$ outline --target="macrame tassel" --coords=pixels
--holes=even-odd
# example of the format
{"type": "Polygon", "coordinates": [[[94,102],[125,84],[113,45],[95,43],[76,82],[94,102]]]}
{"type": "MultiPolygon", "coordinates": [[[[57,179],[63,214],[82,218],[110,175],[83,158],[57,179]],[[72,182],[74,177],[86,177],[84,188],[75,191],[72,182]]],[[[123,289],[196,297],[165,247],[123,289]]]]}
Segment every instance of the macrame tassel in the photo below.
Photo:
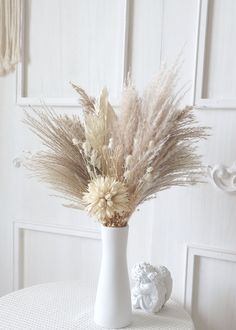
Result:
{"type": "Polygon", "coordinates": [[[15,65],[20,61],[20,57],[21,23],[22,0],[0,0],[0,76],[6,74],[11,71],[15,70],[15,65]]]}

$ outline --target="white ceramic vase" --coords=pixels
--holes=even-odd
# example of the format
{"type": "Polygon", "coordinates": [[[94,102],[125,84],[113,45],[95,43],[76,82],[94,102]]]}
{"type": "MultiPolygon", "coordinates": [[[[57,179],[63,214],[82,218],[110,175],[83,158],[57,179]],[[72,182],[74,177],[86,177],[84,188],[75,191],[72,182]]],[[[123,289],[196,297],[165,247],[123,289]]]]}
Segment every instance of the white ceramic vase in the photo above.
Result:
{"type": "Polygon", "coordinates": [[[131,302],[130,285],[127,266],[127,258],[126,254],[128,235],[128,226],[119,228],[102,226],[102,248],[103,246],[102,258],[100,274],[97,291],[94,314],[94,322],[105,328],[120,328],[128,326],[131,322],[132,313],[131,302]]]}

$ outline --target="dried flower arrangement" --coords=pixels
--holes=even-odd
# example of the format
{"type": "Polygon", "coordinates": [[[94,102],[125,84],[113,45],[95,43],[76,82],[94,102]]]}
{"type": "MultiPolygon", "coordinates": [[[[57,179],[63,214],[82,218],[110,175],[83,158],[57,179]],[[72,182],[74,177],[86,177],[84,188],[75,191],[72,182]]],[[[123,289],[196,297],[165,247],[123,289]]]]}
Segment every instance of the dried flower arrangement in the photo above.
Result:
{"type": "Polygon", "coordinates": [[[125,85],[119,110],[115,112],[108,100],[108,91],[104,88],[97,99],[88,96],[82,88],[72,85],[79,95],[84,117],[83,123],[78,115],[69,116],[58,114],[52,109],[46,106],[39,110],[35,109],[26,112],[24,121],[41,140],[47,149],[36,153],[32,158],[28,167],[43,181],[49,184],[51,188],[62,194],[69,204],[64,206],[86,210],[89,214],[95,217],[105,226],[121,227],[126,226],[131,215],[138,205],[151,198],[155,197],[155,193],[173,186],[185,186],[201,182],[204,169],[201,163],[201,159],[196,150],[196,143],[207,136],[207,128],[198,126],[192,106],[179,109],[183,92],[174,92],[177,79],[177,70],[167,71],[163,69],[157,79],[153,80],[141,98],[133,85],[129,80],[125,85]]]}

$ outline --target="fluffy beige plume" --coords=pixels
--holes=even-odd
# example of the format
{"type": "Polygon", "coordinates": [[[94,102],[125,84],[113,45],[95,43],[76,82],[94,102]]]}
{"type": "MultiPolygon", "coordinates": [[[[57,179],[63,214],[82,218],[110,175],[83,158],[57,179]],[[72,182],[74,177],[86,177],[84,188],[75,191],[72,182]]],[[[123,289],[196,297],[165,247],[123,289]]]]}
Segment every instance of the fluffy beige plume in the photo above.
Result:
{"type": "Polygon", "coordinates": [[[101,93],[100,97],[98,99],[95,104],[95,109],[93,113],[85,114],[85,131],[86,141],[90,144],[93,149],[97,151],[101,151],[101,148],[108,143],[109,136],[109,132],[108,128],[110,116],[112,111],[108,102],[108,94],[106,89],[104,88],[101,93]]]}
{"type": "Polygon", "coordinates": [[[120,108],[116,114],[109,102],[107,90],[103,89],[100,96],[96,100],[86,94],[84,90],[77,86],[72,85],[80,95],[85,121],[81,122],[78,116],[59,115],[51,109],[45,106],[40,110],[32,109],[26,113],[25,122],[41,139],[46,148],[43,152],[39,152],[33,157],[29,167],[40,180],[47,183],[67,200],[69,207],[84,209],[106,226],[125,226],[131,215],[139,204],[154,197],[160,191],[175,186],[183,186],[195,184],[202,181],[205,169],[197,152],[196,146],[199,140],[207,137],[207,128],[199,126],[192,107],[180,108],[180,102],[183,95],[182,90],[175,92],[177,81],[177,70],[173,67],[170,71],[163,70],[157,78],[153,80],[144,92],[143,97],[139,96],[135,88],[129,80],[123,91],[120,108]]]}
{"type": "Polygon", "coordinates": [[[83,108],[84,112],[90,113],[95,111],[95,98],[88,96],[84,90],[79,86],[75,85],[76,84],[71,83],[71,85],[78,94],[79,94],[80,98],[80,103],[83,108]]]}

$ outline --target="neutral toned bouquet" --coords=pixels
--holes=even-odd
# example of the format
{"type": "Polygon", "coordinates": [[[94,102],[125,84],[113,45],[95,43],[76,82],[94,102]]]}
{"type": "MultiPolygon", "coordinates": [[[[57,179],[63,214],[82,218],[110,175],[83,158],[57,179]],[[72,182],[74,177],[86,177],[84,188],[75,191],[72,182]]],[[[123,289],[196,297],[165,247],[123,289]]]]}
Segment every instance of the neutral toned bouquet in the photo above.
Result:
{"type": "Polygon", "coordinates": [[[182,186],[191,185],[201,181],[204,170],[199,156],[196,151],[196,143],[207,136],[206,128],[198,125],[192,107],[179,108],[183,93],[174,91],[176,87],[177,75],[176,70],[167,71],[163,69],[157,78],[153,80],[140,97],[130,80],[125,84],[123,91],[119,108],[115,112],[108,100],[108,93],[105,87],[97,99],[88,96],[82,88],[72,85],[79,95],[84,118],[83,122],[78,115],[67,116],[56,113],[53,109],[44,106],[40,109],[31,109],[26,112],[24,121],[38,136],[47,148],[35,154],[28,165],[35,175],[45,182],[67,200],[66,206],[85,210],[92,216],[96,218],[105,226],[122,227],[126,225],[137,206],[147,200],[154,197],[156,193],[173,186],[182,186]]]}

